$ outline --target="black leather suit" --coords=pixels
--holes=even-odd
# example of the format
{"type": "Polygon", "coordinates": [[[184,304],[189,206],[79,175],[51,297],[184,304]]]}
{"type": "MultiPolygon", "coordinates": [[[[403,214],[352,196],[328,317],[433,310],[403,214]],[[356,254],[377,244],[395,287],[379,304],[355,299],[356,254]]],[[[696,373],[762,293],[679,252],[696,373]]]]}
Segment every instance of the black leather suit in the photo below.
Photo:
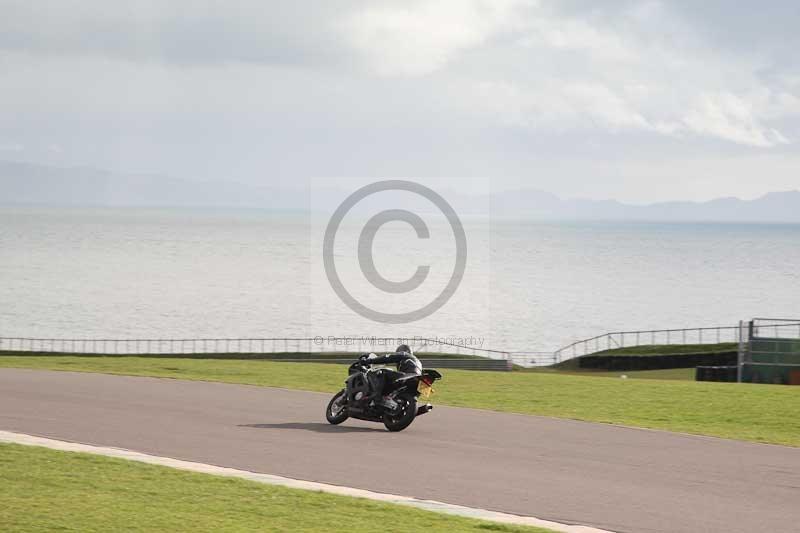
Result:
{"type": "MultiPolygon", "coordinates": [[[[384,391],[387,384],[404,375],[404,373],[386,368],[368,372],[368,376],[371,387],[371,395],[369,400],[379,400],[384,391]]],[[[395,363],[399,366],[404,361],[408,359],[417,359],[414,355],[403,352],[364,360],[370,365],[378,365],[395,363]]]]}

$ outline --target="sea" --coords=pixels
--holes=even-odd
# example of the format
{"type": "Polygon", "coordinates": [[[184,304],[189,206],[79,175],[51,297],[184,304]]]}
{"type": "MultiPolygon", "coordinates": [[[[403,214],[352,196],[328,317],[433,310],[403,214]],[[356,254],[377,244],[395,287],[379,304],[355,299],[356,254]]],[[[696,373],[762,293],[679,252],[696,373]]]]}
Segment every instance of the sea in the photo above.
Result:
{"type": "Polygon", "coordinates": [[[684,223],[538,221],[486,216],[462,216],[457,223],[466,239],[459,244],[456,225],[441,215],[424,216],[422,232],[407,220],[375,221],[354,214],[332,229],[330,213],[247,209],[90,208],[0,207],[0,337],[141,339],[198,338],[314,338],[331,347],[353,336],[397,338],[423,337],[459,342],[478,348],[511,351],[551,351],[576,340],[614,331],[736,325],[741,320],[755,317],[800,318],[800,225],[684,223]],[[335,231],[330,243],[326,270],[325,234],[335,231]],[[333,287],[337,278],[341,296],[333,287]]]}

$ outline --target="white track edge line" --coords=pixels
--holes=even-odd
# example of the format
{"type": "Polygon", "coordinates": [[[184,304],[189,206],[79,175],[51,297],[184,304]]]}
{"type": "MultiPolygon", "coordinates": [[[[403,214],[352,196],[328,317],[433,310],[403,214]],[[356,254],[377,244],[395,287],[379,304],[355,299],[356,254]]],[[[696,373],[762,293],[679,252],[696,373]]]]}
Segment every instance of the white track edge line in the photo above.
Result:
{"type": "Polygon", "coordinates": [[[564,524],[528,516],[521,516],[505,513],[403,496],[375,492],[367,490],[293,479],[285,477],[157,456],[119,448],[95,446],[0,430],[0,442],[43,447],[63,451],[88,453],[157,465],[188,471],[214,475],[239,478],[266,484],[360,498],[418,508],[423,510],[507,524],[536,526],[553,530],[562,533],[611,533],[611,532],[587,526],[564,524]]]}

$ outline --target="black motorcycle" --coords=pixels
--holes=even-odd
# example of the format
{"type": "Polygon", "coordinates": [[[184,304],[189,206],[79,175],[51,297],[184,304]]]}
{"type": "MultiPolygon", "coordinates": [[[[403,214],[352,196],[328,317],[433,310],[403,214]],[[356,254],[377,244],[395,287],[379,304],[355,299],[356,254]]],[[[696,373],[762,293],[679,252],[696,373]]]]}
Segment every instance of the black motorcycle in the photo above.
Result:
{"type": "Polygon", "coordinates": [[[431,369],[422,369],[422,365],[416,359],[415,372],[401,373],[386,369],[372,369],[368,359],[362,358],[350,365],[344,389],[335,394],[326,408],[326,418],[329,423],[335,425],[340,424],[351,417],[357,419],[375,422],[382,422],[389,431],[400,431],[408,427],[416,417],[432,410],[433,406],[428,403],[418,406],[418,398],[428,399],[433,393],[432,384],[443,377],[440,373],[431,369]],[[372,390],[374,379],[369,375],[373,372],[385,372],[385,377],[379,381],[385,383],[382,394],[374,395],[372,390]]]}

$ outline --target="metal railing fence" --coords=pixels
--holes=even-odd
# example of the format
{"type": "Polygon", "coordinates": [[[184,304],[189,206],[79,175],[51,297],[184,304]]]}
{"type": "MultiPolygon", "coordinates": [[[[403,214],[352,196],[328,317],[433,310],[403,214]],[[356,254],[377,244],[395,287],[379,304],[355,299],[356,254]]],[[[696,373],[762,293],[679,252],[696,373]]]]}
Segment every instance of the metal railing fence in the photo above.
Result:
{"type": "MultiPolygon", "coordinates": [[[[81,339],[55,338],[0,337],[0,351],[33,353],[119,355],[219,354],[349,354],[393,351],[396,344],[407,343],[420,353],[434,359],[437,354],[450,354],[507,360],[514,364],[527,367],[552,365],[572,358],[616,348],[658,345],[716,344],[725,342],[738,343],[746,341],[747,331],[743,333],[739,326],[709,327],[611,332],[574,342],[554,351],[510,351],[496,350],[434,338],[420,337],[397,338],[356,335],[333,337],[222,338],[180,339],[124,339],[86,338],[81,339]]],[[[800,320],[753,319],[752,326],[759,337],[771,332],[774,338],[795,338],[800,336],[800,320]]]]}
{"type": "Polygon", "coordinates": [[[718,326],[711,327],[647,330],[610,332],[587,339],[576,341],[555,351],[555,358],[560,362],[571,358],[607,350],[629,347],[660,345],[698,345],[727,343],[738,343],[740,339],[739,326],[718,326]]]}
{"type": "Polygon", "coordinates": [[[496,359],[509,359],[510,352],[484,348],[437,339],[418,337],[409,339],[384,338],[354,335],[342,337],[303,337],[257,338],[147,339],[121,339],[87,338],[80,339],[54,338],[0,337],[0,351],[40,353],[134,355],[175,354],[326,354],[349,354],[371,352],[391,352],[398,344],[407,343],[424,353],[434,354],[441,353],[469,356],[481,356],[496,359]]]}
{"type": "Polygon", "coordinates": [[[800,322],[796,319],[780,319],[754,318],[751,322],[752,331],[750,333],[751,337],[781,339],[800,339],[800,322]]]}
{"type": "Polygon", "coordinates": [[[515,365],[525,367],[550,366],[558,362],[555,352],[509,352],[508,359],[515,365]]]}

